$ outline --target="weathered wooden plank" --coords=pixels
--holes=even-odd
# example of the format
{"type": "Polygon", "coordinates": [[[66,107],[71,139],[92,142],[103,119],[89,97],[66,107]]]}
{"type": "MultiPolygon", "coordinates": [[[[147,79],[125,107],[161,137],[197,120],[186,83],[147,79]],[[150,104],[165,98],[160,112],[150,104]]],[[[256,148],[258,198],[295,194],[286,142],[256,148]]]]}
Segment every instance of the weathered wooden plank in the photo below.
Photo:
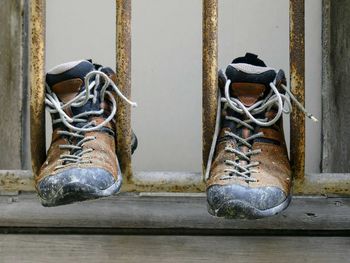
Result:
{"type": "Polygon", "coordinates": [[[321,172],[330,172],[331,167],[330,165],[332,157],[334,154],[334,148],[332,144],[332,135],[335,134],[335,129],[337,129],[337,126],[331,124],[334,119],[334,111],[332,111],[334,100],[333,102],[334,92],[332,86],[331,76],[330,53],[331,50],[330,45],[330,34],[331,30],[330,11],[331,0],[323,0],[322,5],[322,143],[322,149],[321,172]]]}
{"type": "Polygon", "coordinates": [[[335,195],[350,196],[350,174],[332,173],[323,173],[319,174],[308,174],[301,180],[295,180],[293,188],[293,192],[296,194],[322,195],[335,195]]]}
{"type": "MultiPolygon", "coordinates": [[[[132,191],[145,192],[200,192],[204,191],[204,184],[200,173],[172,172],[138,172],[133,177],[133,184],[128,184],[128,182],[124,182],[122,190],[124,192],[132,191]]],[[[12,192],[15,191],[35,191],[33,177],[31,171],[23,170],[0,170],[0,191],[12,192]]]]}
{"type": "Polygon", "coordinates": [[[5,263],[10,262],[35,262],[39,263],[62,262],[81,262],[88,263],[105,262],[142,262],[146,263],[151,262],[225,262],[306,262],[311,263],[334,262],[348,262],[350,255],[350,239],[346,237],[224,237],[211,236],[209,237],[183,236],[97,236],[74,235],[1,235],[0,240],[0,246],[1,262],[5,263]]]}
{"type": "Polygon", "coordinates": [[[1,107],[0,122],[0,154],[1,152],[0,165],[0,169],[21,169],[25,168],[27,160],[25,152],[26,134],[24,126],[26,119],[26,87],[24,86],[25,76],[23,73],[23,67],[25,62],[24,41],[24,0],[2,0],[0,3],[0,23],[1,27],[0,48],[0,79],[1,83],[0,88],[0,103],[1,107]]]}
{"type": "MultiPolygon", "coordinates": [[[[133,184],[124,183],[122,190],[124,192],[136,191],[137,192],[202,192],[206,189],[200,173],[170,172],[139,172],[134,174],[133,179],[133,184]]],[[[307,174],[303,180],[295,180],[293,191],[296,194],[329,195],[350,196],[350,174],[307,174]]],[[[0,191],[12,192],[21,191],[34,191],[34,185],[31,171],[19,170],[12,170],[8,171],[4,170],[0,170],[0,191]]]]}
{"type": "Polygon", "coordinates": [[[0,171],[0,192],[9,192],[28,191],[34,191],[34,179],[32,175],[32,172],[28,170],[12,170],[8,171],[0,171]]]}
{"type": "Polygon", "coordinates": [[[350,38],[350,23],[348,18],[350,11],[350,2],[346,0],[333,1],[327,0],[323,0],[323,81],[322,94],[323,126],[322,131],[323,137],[322,168],[322,172],[342,173],[350,171],[350,109],[348,106],[350,99],[350,91],[348,87],[350,82],[350,50],[349,46],[350,38]]]}
{"type": "Polygon", "coordinates": [[[52,228],[56,231],[63,231],[67,228],[72,229],[100,229],[104,230],[133,229],[166,229],[176,231],[188,230],[207,231],[217,231],[227,233],[237,230],[252,230],[261,231],[268,230],[301,231],[305,230],[316,231],[350,231],[350,198],[300,197],[295,197],[290,207],[280,215],[274,217],[258,220],[229,220],[213,217],[208,214],[206,207],[205,194],[174,195],[152,194],[123,194],[115,197],[53,208],[45,208],[41,206],[37,197],[32,194],[22,194],[15,198],[9,198],[9,196],[0,197],[0,229],[4,230],[16,228],[52,228]]]}
{"type": "Polygon", "coordinates": [[[157,192],[161,191],[166,192],[203,192],[205,189],[204,181],[200,173],[180,172],[136,172],[133,177],[133,184],[124,184],[122,190],[125,192],[129,191],[148,192],[157,192]]]}

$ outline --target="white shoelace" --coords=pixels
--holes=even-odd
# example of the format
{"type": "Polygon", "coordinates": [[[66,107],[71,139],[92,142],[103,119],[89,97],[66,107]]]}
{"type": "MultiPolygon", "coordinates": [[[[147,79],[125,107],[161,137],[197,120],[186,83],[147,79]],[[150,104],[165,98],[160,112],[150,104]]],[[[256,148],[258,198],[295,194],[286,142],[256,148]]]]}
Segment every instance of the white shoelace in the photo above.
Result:
{"type": "Polygon", "coordinates": [[[99,130],[113,119],[117,110],[117,104],[112,92],[106,90],[108,87],[112,87],[113,91],[125,101],[133,107],[137,107],[136,103],[131,101],[123,95],[119,89],[111,79],[106,74],[99,70],[95,70],[88,73],[85,77],[85,90],[80,93],[70,101],[64,104],[61,102],[55,93],[51,91],[50,87],[46,83],[46,97],[45,102],[49,112],[52,114],[59,114],[59,118],[53,120],[53,124],[62,123],[71,131],[59,131],[58,134],[80,139],[75,145],[70,144],[60,145],[60,149],[67,149],[71,150],[71,154],[64,154],[60,156],[62,164],[55,167],[55,170],[65,167],[70,164],[83,163],[89,163],[89,160],[84,160],[83,155],[94,150],[92,149],[87,149],[83,150],[83,147],[86,142],[97,139],[95,137],[91,136],[84,137],[83,133],[99,130]],[[112,103],[112,110],[109,116],[101,123],[97,125],[92,121],[88,123],[88,117],[93,115],[95,116],[104,114],[104,109],[97,111],[87,111],[72,117],[68,116],[64,111],[67,107],[80,107],[86,104],[91,98],[96,104],[98,93],[100,93],[100,101],[103,103],[106,93],[112,103]],[[97,89],[101,82],[101,77],[103,78],[104,84],[99,92],[97,89]],[[87,123],[80,127],[76,127],[70,123],[87,123]],[[95,80],[90,80],[95,77],[95,80]]]}
{"type": "MultiPolygon", "coordinates": [[[[287,95],[281,94],[276,87],[276,79],[270,83],[271,90],[265,99],[258,101],[248,108],[239,100],[236,98],[230,97],[229,91],[231,80],[227,79],[225,86],[225,97],[221,97],[220,90],[218,96],[218,104],[216,125],[205,174],[205,178],[208,180],[212,161],[214,156],[217,140],[219,133],[220,127],[221,107],[221,103],[224,103],[224,108],[228,107],[236,112],[246,116],[248,120],[243,120],[230,116],[225,116],[225,119],[235,122],[239,126],[243,126],[254,132],[254,127],[249,124],[254,123],[259,126],[266,127],[273,125],[279,120],[282,114],[291,114],[292,106],[289,98],[296,104],[297,108],[301,110],[306,116],[316,122],[318,121],[312,114],[308,113],[302,105],[297,100],[284,84],[281,84],[287,95]],[[276,106],[278,110],[274,118],[270,120],[266,119],[258,119],[252,116],[269,110],[274,106],[276,106]],[[285,109],[284,105],[288,107],[285,109]]],[[[247,138],[243,138],[235,134],[226,131],[225,135],[231,137],[240,144],[248,147],[249,151],[245,152],[241,151],[238,147],[234,149],[231,147],[226,147],[224,150],[236,154],[236,160],[225,160],[225,164],[231,168],[225,170],[226,175],[220,179],[225,180],[230,179],[234,176],[239,177],[249,182],[255,182],[258,180],[250,175],[257,172],[251,168],[257,167],[259,164],[258,162],[250,163],[250,157],[260,153],[261,149],[252,150],[252,146],[251,141],[264,135],[262,132],[253,135],[247,138]],[[246,164],[241,164],[242,159],[246,164]]]]}

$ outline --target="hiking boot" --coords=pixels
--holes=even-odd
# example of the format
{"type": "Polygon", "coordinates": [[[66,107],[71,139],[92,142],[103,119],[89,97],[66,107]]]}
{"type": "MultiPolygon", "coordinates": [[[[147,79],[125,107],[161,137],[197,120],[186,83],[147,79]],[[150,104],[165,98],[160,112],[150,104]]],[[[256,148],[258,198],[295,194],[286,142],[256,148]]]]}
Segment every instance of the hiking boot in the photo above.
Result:
{"type": "MultiPolygon", "coordinates": [[[[215,133],[207,167],[206,176],[208,211],[214,216],[230,218],[244,218],[253,219],[271,216],[276,214],[287,208],[291,200],[292,175],[283,131],[282,114],[290,112],[291,108],[288,96],[297,103],[295,97],[287,90],[285,74],[282,70],[277,71],[266,66],[256,55],[248,53],[244,57],[236,58],[227,68],[225,72],[219,71],[219,97],[217,123],[215,133]]],[[[300,104],[296,105],[306,113],[305,109],[300,104]]],[[[316,120],[312,115],[308,114],[310,118],[316,120]]]]}
{"type": "MultiPolygon", "coordinates": [[[[39,174],[35,179],[35,186],[44,206],[54,206],[112,195],[118,192],[121,186],[122,178],[116,154],[116,145],[115,141],[116,125],[114,117],[117,109],[116,100],[117,95],[131,105],[137,105],[123,96],[114,83],[116,76],[112,69],[83,60],[60,65],[49,71],[46,75],[46,106],[51,114],[53,125],[52,142],[47,154],[46,162],[42,166],[39,174]]],[[[136,147],[137,140],[134,136],[132,149],[136,147]]]]}

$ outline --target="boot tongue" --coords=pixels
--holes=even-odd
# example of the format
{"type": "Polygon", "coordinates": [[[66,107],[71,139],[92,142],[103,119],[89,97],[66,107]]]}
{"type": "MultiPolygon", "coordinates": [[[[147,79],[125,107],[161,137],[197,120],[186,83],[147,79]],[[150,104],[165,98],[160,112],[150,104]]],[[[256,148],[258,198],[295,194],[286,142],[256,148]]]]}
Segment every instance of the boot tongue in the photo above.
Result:
{"type": "Polygon", "coordinates": [[[238,98],[245,106],[250,107],[264,96],[266,88],[264,84],[254,83],[232,83],[231,86],[231,92],[233,96],[238,98]]]}
{"type": "MultiPolygon", "coordinates": [[[[80,92],[84,90],[85,86],[84,80],[86,75],[91,71],[95,70],[95,66],[90,61],[84,60],[79,61],[75,61],[62,64],[50,70],[46,75],[46,83],[50,88],[52,92],[56,94],[59,99],[64,103],[66,103],[75,98],[80,92]]],[[[85,104],[80,107],[66,107],[64,110],[67,115],[71,117],[75,116],[82,113],[89,111],[98,111],[100,108],[100,103],[99,99],[94,105],[92,100],[88,100],[86,104],[85,104]]],[[[84,122],[73,123],[75,126],[79,127],[84,125],[84,122]]],[[[55,119],[60,118],[58,114],[54,115],[55,119]]]]}
{"type": "Polygon", "coordinates": [[[83,87],[84,82],[84,78],[90,71],[94,70],[94,65],[90,62],[85,60],[81,60],[62,64],[50,70],[46,75],[46,82],[51,89],[58,97],[64,104],[74,98],[81,90],[83,87]]]}

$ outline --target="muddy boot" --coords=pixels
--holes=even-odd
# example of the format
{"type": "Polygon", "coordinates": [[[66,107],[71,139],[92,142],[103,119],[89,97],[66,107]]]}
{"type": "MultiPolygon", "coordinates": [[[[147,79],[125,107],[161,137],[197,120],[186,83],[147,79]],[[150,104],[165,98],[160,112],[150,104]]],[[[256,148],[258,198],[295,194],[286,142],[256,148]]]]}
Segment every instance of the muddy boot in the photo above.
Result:
{"type": "MultiPolygon", "coordinates": [[[[115,137],[116,129],[115,116],[117,108],[116,101],[116,96],[120,96],[123,100],[136,107],[136,104],[130,101],[122,95],[114,83],[116,76],[114,72],[109,68],[94,64],[89,61],[83,60],[60,65],[49,71],[46,76],[46,105],[52,117],[53,127],[52,142],[47,154],[47,158],[35,180],[36,189],[44,206],[56,206],[89,199],[109,196],[118,193],[122,182],[122,177],[117,159],[115,137]]],[[[137,140],[134,135],[132,149],[136,148],[137,140]]]]}
{"type": "MultiPolygon", "coordinates": [[[[218,217],[255,219],[274,215],[286,209],[291,200],[291,191],[292,177],[284,135],[282,120],[282,113],[288,113],[292,109],[288,97],[296,101],[293,95],[287,90],[285,76],[282,70],[277,71],[268,67],[255,55],[247,53],[245,57],[236,58],[227,68],[226,72],[219,72],[219,80],[220,92],[217,125],[207,167],[207,199],[209,213],[218,217]]],[[[297,106],[306,113],[304,108],[299,104],[297,106]]],[[[308,114],[309,118],[315,119],[312,115],[308,114]]]]}

